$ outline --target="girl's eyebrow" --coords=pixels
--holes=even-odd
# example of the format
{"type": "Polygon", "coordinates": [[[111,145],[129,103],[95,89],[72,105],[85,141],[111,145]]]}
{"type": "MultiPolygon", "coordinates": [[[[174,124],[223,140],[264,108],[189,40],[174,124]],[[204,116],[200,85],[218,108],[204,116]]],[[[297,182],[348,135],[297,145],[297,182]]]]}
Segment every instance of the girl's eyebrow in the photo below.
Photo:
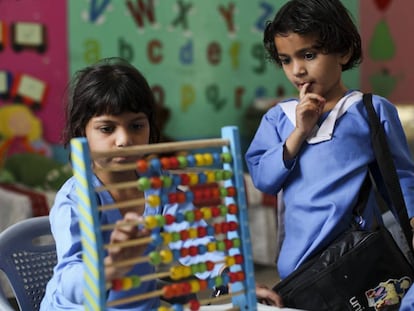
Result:
{"type": "MultiPolygon", "coordinates": [[[[314,45],[307,47],[305,47],[303,48],[294,52],[294,55],[301,55],[310,50],[315,50],[318,48],[314,45]]],[[[279,58],[280,56],[285,57],[289,57],[289,55],[287,54],[282,53],[278,53],[279,58]]]]}

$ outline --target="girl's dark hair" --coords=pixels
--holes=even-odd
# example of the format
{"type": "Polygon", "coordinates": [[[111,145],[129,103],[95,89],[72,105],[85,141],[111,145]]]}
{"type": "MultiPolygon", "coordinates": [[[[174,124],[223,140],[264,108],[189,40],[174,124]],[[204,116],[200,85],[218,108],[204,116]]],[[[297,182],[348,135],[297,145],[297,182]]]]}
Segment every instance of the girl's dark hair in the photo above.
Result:
{"type": "Polygon", "coordinates": [[[66,107],[66,124],[63,133],[63,142],[64,146],[68,146],[72,137],[85,137],[85,129],[89,120],[93,117],[105,114],[118,115],[125,112],[142,112],[147,116],[150,126],[150,143],[155,143],[159,141],[159,130],[156,125],[156,105],[154,96],[150,87],[147,81],[140,71],[125,60],[118,58],[106,58],[93,65],[87,67],[78,71],[74,76],[70,84],[70,90],[66,107]]]}
{"type": "Polygon", "coordinates": [[[276,47],[274,41],[275,36],[286,36],[290,33],[296,33],[300,35],[316,35],[318,39],[316,48],[320,49],[323,53],[338,53],[342,55],[351,52],[350,60],[343,66],[342,70],[344,71],[355,67],[361,63],[362,59],[361,37],[353,21],[349,12],[339,0],[291,0],[284,5],[277,13],[272,22],[268,22],[265,28],[263,42],[269,59],[276,62],[281,65],[276,47]]]}

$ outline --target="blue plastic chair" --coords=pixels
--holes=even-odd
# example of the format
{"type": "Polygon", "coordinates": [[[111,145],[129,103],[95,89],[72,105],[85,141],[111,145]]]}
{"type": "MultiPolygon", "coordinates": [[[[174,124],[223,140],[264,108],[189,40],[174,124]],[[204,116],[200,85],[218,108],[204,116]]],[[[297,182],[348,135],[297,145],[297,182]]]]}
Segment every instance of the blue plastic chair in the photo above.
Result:
{"type": "MultiPolygon", "coordinates": [[[[55,243],[51,235],[49,217],[47,216],[28,218],[9,227],[0,233],[0,269],[8,279],[20,310],[25,311],[38,311],[45,292],[46,285],[53,273],[53,269],[57,261],[55,243]]],[[[0,311],[15,311],[9,300],[4,294],[4,290],[0,288],[0,311]]]]}

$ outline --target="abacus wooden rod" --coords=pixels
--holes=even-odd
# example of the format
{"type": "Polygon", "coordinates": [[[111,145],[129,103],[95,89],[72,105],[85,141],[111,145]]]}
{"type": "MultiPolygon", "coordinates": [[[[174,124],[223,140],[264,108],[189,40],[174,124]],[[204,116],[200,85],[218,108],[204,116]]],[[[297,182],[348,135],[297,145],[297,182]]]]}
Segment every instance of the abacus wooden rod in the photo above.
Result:
{"type": "MultiPolygon", "coordinates": [[[[122,304],[130,303],[146,299],[163,296],[164,292],[161,288],[160,290],[152,291],[152,292],[135,295],[121,299],[114,300],[107,303],[108,308],[109,307],[113,307],[122,304]]],[[[239,291],[230,294],[224,295],[209,299],[201,300],[199,301],[201,305],[205,305],[208,303],[220,301],[235,296],[237,296],[244,293],[244,291],[239,291]]],[[[226,310],[230,311],[236,311],[241,310],[237,307],[234,307],[226,310]]]]}
{"type": "Polygon", "coordinates": [[[114,209],[120,209],[132,207],[139,205],[142,205],[146,203],[146,199],[145,198],[141,198],[139,199],[134,199],[116,203],[112,204],[103,205],[98,207],[98,210],[101,211],[109,210],[114,209]]]}
{"type": "Polygon", "coordinates": [[[136,239],[129,240],[122,242],[120,242],[109,244],[104,245],[104,249],[108,249],[112,246],[121,247],[121,248],[133,246],[137,246],[145,244],[148,244],[153,241],[153,238],[150,236],[146,236],[148,237],[143,237],[136,239]]]}
{"type": "Polygon", "coordinates": [[[142,300],[151,298],[163,296],[164,292],[161,288],[161,290],[158,290],[147,293],[145,293],[138,295],[133,295],[133,296],[115,300],[108,302],[107,305],[109,307],[113,307],[121,304],[125,304],[134,302],[142,300]]]}
{"type": "Polygon", "coordinates": [[[110,224],[102,225],[101,228],[102,231],[109,231],[115,229],[116,227],[131,226],[135,226],[143,224],[145,224],[145,222],[143,221],[127,221],[127,222],[120,224],[110,224]]]}
{"type": "Polygon", "coordinates": [[[137,185],[137,181],[135,180],[132,181],[122,182],[104,185],[100,186],[95,188],[95,191],[100,192],[107,190],[118,189],[130,188],[138,186],[137,185]]]}
{"type": "MultiPolygon", "coordinates": [[[[243,290],[239,290],[241,291],[233,292],[231,293],[218,296],[204,299],[199,300],[199,303],[202,305],[209,305],[214,302],[217,302],[225,300],[234,296],[236,296],[244,294],[246,292],[243,290]]],[[[232,308],[224,310],[227,311],[233,311],[240,310],[240,308],[238,307],[234,307],[232,308]]]]}
{"type": "MultiPolygon", "coordinates": [[[[163,272],[159,272],[145,275],[139,277],[141,282],[149,281],[151,280],[160,279],[171,276],[171,272],[167,271],[163,272]]],[[[109,289],[112,287],[112,283],[111,282],[107,282],[106,284],[106,288],[109,289]]]]}
{"type": "Polygon", "coordinates": [[[167,143],[163,143],[125,147],[119,150],[114,151],[102,152],[91,152],[91,158],[95,159],[100,158],[106,157],[127,156],[144,154],[159,153],[169,153],[175,151],[179,151],[204,148],[226,146],[230,144],[229,140],[225,139],[218,139],[207,139],[192,141],[171,142],[167,143]]]}

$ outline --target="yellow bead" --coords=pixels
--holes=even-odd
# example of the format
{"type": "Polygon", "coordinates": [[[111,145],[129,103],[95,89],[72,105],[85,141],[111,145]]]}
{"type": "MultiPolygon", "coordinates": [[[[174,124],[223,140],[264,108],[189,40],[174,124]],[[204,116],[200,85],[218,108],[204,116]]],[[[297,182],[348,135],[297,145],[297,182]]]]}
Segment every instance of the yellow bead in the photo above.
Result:
{"type": "Polygon", "coordinates": [[[189,175],[189,184],[192,185],[197,185],[198,183],[198,174],[192,173],[187,174],[189,175]]]}
{"type": "Polygon", "coordinates": [[[161,235],[163,239],[163,244],[166,245],[170,243],[171,243],[172,239],[172,237],[171,233],[165,232],[161,232],[161,235]]]}
{"type": "Polygon", "coordinates": [[[196,162],[196,166],[201,166],[205,165],[204,162],[204,158],[202,154],[195,154],[194,157],[196,162]]]}
{"type": "Polygon", "coordinates": [[[211,183],[215,182],[215,175],[214,171],[208,171],[206,172],[207,178],[207,183],[211,183]]]}
{"type": "Polygon", "coordinates": [[[236,261],[234,257],[228,256],[230,257],[226,257],[226,265],[228,266],[232,266],[236,264],[236,261]]]}
{"type": "Polygon", "coordinates": [[[122,289],[124,290],[128,290],[132,288],[133,283],[131,278],[130,278],[127,277],[122,279],[122,289]]]}
{"type": "Polygon", "coordinates": [[[211,153],[207,153],[203,155],[204,157],[205,166],[206,165],[212,165],[214,160],[213,157],[211,153]]]}
{"type": "Polygon", "coordinates": [[[176,280],[182,279],[183,275],[182,271],[181,266],[174,266],[170,268],[170,275],[171,279],[176,280]]]}
{"type": "Polygon", "coordinates": [[[203,207],[200,209],[203,215],[203,218],[206,220],[211,219],[212,215],[211,208],[207,207],[203,207]]]}
{"type": "Polygon", "coordinates": [[[150,215],[145,217],[145,224],[146,228],[151,229],[153,229],[157,227],[157,220],[154,215],[150,215]]]}
{"type": "Polygon", "coordinates": [[[193,228],[189,228],[188,233],[189,231],[189,237],[190,239],[194,239],[198,237],[198,235],[197,228],[195,228],[191,227],[193,228]]]}
{"type": "Polygon", "coordinates": [[[168,264],[168,263],[172,262],[173,258],[173,255],[171,251],[169,250],[163,249],[165,250],[161,250],[160,253],[162,261],[164,264],[168,264]]]}
{"type": "Polygon", "coordinates": [[[209,252],[214,252],[216,249],[216,243],[212,242],[210,242],[207,244],[207,248],[209,252]]]}
{"type": "Polygon", "coordinates": [[[199,280],[190,280],[189,283],[191,288],[191,292],[194,293],[199,292],[200,290],[200,285],[198,281],[199,280]]]}
{"type": "Polygon", "coordinates": [[[159,206],[160,204],[160,197],[155,195],[149,195],[147,199],[147,201],[150,206],[154,208],[159,206]]]}

